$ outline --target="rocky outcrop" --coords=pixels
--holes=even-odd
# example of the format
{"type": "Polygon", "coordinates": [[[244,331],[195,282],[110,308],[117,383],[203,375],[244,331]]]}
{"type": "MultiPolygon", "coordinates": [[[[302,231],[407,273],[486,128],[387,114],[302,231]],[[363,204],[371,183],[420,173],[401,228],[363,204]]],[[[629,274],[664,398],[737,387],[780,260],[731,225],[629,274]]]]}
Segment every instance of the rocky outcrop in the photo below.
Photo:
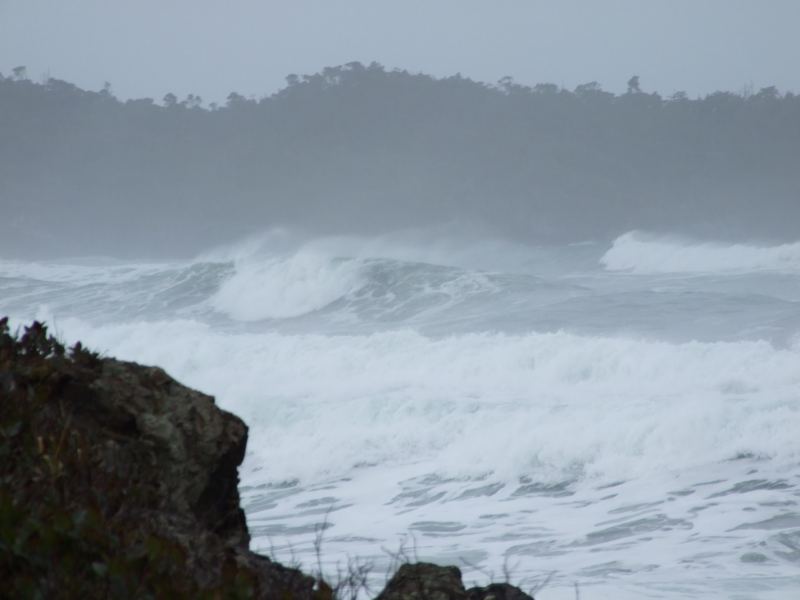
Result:
{"type": "Polygon", "coordinates": [[[11,597],[238,597],[312,599],[316,580],[249,551],[249,534],[239,502],[237,469],[245,454],[247,428],[239,418],[216,407],[213,398],[179,384],[160,369],[99,357],[78,345],[68,351],[36,322],[20,336],[12,336],[4,319],[0,323],[0,578],[11,597]]]}
{"type": "MultiPolygon", "coordinates": [[[[0,592],[2,598],[260,598],[271,600],[332,600],[335,592],[328,584],[249,551],[249,535],[238,495],[238,468],[244,456],[248,429],[239,418],[218,408],[211,397],[179,384],[161,369],[100,357],[78,345],[68,349],[48,334],[44,326],[36,322],[18,335],[11,335],[6,319],[0,319],[0,592]]],[[[459,568],[420,564],[402,566],[377,598],[385,600],[531,600],[512,586],[464,589],[459,568]]]]}
{"type": "Polygon", "coordinates": [[[530,595],[525,593],[517,587],[506,583],[494,583],[484,587],[474,587],[467,590],[468,600],[534,600],[530,595]]]}
{"type": "Polygon", "coordinates": [[[465,590],[460,569],[453,566],[440,566],[428,563],[403,564],[388,583],[376,600],[534,600],[530,596],[510,584],[492,584],[486,587],[475,587],[465,590]]]}
{"type": "Polygon", "coordinates": [[[428,563],[418,563],[414,564],[402,564],[376,600],[467,600],[466,591],[463,584],[460,570],[455,566],[443,567],[428,563]]]}

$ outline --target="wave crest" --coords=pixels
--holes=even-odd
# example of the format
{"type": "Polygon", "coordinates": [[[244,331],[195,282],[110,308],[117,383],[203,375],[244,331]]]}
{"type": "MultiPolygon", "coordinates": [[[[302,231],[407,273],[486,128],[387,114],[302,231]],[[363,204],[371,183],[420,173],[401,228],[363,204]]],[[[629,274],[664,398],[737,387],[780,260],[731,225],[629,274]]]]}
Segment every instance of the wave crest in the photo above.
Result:
{"type": "Polygon", "coordinates": [[[345,259],[332,259],[311,251],[302,251],[289,256],[266,258],[246,258],[236,262],[234,275],[222,283],[219,289],[209,300],[212,307],[236,320],[251,321],[297,317],[323,308],[341,298],[360,285],[361,277],[361,264],[357,261],[345,259]]]}
{"type": "Polygon", "coordinates": [[[611,247],[599,261],[608,271],[628,271],[636,273],[687,273],[773,271],[800,272],[800,242],[771,246],[682,241],[675,239],[654,237],[638,232],[629,232],[616,239],[611,247]]]}

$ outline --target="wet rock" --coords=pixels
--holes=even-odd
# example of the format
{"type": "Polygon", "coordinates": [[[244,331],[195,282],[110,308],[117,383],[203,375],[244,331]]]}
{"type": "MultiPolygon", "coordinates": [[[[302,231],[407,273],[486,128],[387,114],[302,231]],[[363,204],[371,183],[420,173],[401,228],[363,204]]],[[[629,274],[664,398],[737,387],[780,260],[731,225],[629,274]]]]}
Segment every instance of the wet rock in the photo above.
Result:
{"type": "Polygon", "coordinates": [[[463,584],[461,571],[455,566],[440,566],[428,563],[403,564],[388,583],[376,600],[534,600],[530,596],[510,584],[492,584],[486,587],[476,587],[466,590],[463,584]]]}

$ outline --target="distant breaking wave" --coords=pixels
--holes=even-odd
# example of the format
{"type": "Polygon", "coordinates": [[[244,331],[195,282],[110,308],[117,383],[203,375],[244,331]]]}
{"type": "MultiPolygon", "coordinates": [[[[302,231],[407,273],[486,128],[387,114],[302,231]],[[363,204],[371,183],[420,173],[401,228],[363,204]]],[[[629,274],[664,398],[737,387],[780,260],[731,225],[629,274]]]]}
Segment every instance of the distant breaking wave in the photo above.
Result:
{"type": "Polygon", "coordinates": [[[351,260],[334,261],[316,253],[302,252],[283,258],[272,258],[237,262],[235,274],[223,283],[211,300],[211,306],[237,320],[250,321],[296,317],[325,307],[359,286],[361,278],[359,265],[351,260]]]}
{"type": "Polygon", "coordinates": [[[302,250],[294,254],[276,257],[264,257],[235,263],[232,275],[223,281],[208,301],[211,308],[235,320],[244,322],[295,318],[326,309],[345,308],[355,311],[365,317],[394,320],[401,319],[426,311],[452,305],[480,294],[489,294],[499,289],[490,275],[437,265],[405,262],[388,259],[364,259],[327,256],[302,250]]]}
{"type": "Polygon", "coordinates": [[[208,306],[236,321],[246,322],[297,318],[329,307],[348,308],[372,317],[396,319],[459,302],[477,294],[491,293],[497,289],[489,274],[456,265],[479,254],[485,261],[491,252],[503,256],[508,249],[499,245],[481,243],[445,245],[440,248],[423,250],[410,239],[326,238],[307,241],[284,230],[274,230],[230,247],[218,249],[198,258],[205,264],[222,264],[232,266],[232,272],[222,280],[217,291],[209,298],[208,306]]]}
{"type": "Polygon", "coordinates": [[[601,264],[609,271],[628,271],[636,273],[697,273],[720,272],[747,272],[765,270],[795,272],[800,271],[800,242],[773,246],[759,246],[744,244],[729,244],[678,240],[674,238],[661,238],[634,231],[625,234],[616,239],[611,248],[601,257],[601,264]]]}

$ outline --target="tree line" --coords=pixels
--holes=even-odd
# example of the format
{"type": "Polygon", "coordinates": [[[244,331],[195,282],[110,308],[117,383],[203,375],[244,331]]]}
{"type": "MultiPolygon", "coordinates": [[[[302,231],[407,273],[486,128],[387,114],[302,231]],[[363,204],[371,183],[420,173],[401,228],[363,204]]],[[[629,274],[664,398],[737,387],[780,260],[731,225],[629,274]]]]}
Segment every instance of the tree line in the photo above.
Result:
{"type": "Polygon", "coordinates": [[[0,81],[0,254],[184,254],[279,224],[321,233],[370,233],[451,221],[478,224],[494,234],[537,243],[609,238],[634,228],[716,238],[797,240],[800,204],[800,96],[770,87],[754,92],[718,92],[694,99],[680,92],[667,97],[643,91],[639,77],[631,76],[625,94],[611,94],[594,81],[569,90],[553,84],[523,85],[508,77],[487,85],[458,75],[442,78],[354,62],[305,76],[290,75],[283,90],[257,99],[231,93],[224,104],[205,105],[200,97],[119,100],[108,83],[99,91],[87,91],[61,80],[31,81],[21,66],[0,81]]]}

